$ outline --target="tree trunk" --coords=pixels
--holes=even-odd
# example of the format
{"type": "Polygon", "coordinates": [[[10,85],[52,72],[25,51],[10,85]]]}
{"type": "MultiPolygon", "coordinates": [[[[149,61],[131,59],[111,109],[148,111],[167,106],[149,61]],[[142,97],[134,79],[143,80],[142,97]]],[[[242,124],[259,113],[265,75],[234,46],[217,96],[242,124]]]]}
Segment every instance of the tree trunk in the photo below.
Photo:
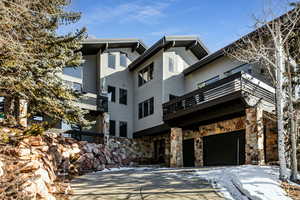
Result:
{"type": "Polygon", "coordinates": [[[296,124],[296,120],[295,111],[293,103],[294,102],[295,92],[293,89],[292,82],[291,66],[290,63],[287,68],[288,76],[288,93],[289,99],[288,97],[289,104],[288,108],[289,112],[289,114],[290,130],[289,128],[290,133],[289,135],[291,139],[292,152],[291,155],[291,172],[292,170],[290,180],[295,182],[297,179],[298,170],[297,167],[297,141],[296,124]]]}
{"type": "Polygon", "coordinates": [[[284,62],[284,58],[282,40],[279,33],[276,43],[276,65],[277,63],[276,72],[277,79],[276,90],[276,103],[277,115],[278,137],[278,152],[280,168],[279,171],[280,172],[279,176],[280,180],[285,181],[287,181],[287,170],[285,154],[285,136],[284,131],[283,110],[284,103],[283,92],[283,82],[284,62]]]}

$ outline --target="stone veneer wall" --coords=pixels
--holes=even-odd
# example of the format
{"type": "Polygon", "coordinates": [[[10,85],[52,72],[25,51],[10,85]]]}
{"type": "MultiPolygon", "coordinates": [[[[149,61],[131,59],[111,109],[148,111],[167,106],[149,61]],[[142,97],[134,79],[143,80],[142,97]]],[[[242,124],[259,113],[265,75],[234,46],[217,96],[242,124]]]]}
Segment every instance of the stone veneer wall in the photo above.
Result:
{"type": "Polygon", "coordinates": [[[199,126],[197,130],[184,130],[183,133],[183,140],[194,138],[194,142],[195,148],[194,146],[195,152],[195,167],[199,167],[203,166],[203,137],[213,135],[227,133],[242,130],[246,129],[245,128],[245,116],[241,116],[243,117],[239,117],[210,124],[206,125],[199,126]]]}
{"type": "Polygon", "coordinates": [[[265,130],[265,136],[266,142],[265,140],[266,148],[266,158],[265,158],[267,163],[270,162],[274,162],[278,161],[278,141],[277,128],[276,121],[266,118],[264,118],[265,130]]]}
{"type": "Polygon", "coordinates": [[[142,153],[142,157],[140,159],[140,163],[143,164],[151,164],[155,163],[154,157],[155,151],[154,146],[154,142],[160,140],[164,140],[165,142],[165,148],[164,153],[165,165],[168,166],[170,165],[170,133],[165,133],[160,135],[154,136],[147,136],[139,138],[134,139],[135,143],[138,147],[140,152],[142,153]]]}

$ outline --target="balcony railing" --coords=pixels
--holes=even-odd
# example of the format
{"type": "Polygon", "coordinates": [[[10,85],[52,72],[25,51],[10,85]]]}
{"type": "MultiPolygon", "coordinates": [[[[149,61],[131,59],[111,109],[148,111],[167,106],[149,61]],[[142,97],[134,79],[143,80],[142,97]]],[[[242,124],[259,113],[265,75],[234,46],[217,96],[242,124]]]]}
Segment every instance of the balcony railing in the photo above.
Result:
{"type": "Polygon", "coordinates": [[[90,93],[86,93],[88,94],[83,95],[78,101],[80,107],[91,110],[103,112],[108,112],[108,97],[104,95],[98,95],[90,93]]]}
{"type": "Polygon", "coordinates": [[[253,95],[259,98],[261,98],[270,103],[274,103],[275,99],[275,89],[252,76],[244,72],[239,72],[234,74],[215,82],[182,96],[176,98],[164,104],[163,105],[163,116],[164,120],[169,120],[178,116],[182,116],[186,113],[191,113],[195,109],[201,105],[205,103],[210,102],[217,99],[240,92],[245,92],[253,95]]]}

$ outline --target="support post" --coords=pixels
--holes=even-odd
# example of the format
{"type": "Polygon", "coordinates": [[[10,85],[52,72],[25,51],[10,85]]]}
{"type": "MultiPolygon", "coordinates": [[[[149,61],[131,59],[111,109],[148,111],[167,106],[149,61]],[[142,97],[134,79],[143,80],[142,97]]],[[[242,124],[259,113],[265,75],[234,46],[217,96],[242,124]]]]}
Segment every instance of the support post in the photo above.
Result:
{"type": "Polygon", "coordinates": [[[171,139],[171,154],[170,163],[170,167],[183,167],[183,151],[182,142],[183,138],[182,133],[182,129],[180,128],[171,128],[170,141],[171,139]]]}
{"type": "Polygon", "coordinates": [[[253,108],[247,108],[246,111],[246,145],[245,149],[246,153],[246,164],[256,164],[263,165],[265,164],[264,145],[264,135],[263,114],[263,109],[262,109],[258,106],[257,106],[253,108]]]}

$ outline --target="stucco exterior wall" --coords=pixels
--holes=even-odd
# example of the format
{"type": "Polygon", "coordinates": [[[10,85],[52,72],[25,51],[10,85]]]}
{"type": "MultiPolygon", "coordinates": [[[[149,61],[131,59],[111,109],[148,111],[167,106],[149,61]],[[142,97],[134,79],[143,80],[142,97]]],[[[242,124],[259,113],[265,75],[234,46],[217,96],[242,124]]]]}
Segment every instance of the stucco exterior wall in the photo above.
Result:
{"type": "Polygon", "coordinates": [[[178,48],[171,48],[164,52],[163,55],[163,92],[162,90],[163,96],[163,103],[168,102],[169,100],[169,95],[181,96],[181,95],[185,94],[185,90],[184,85],[185,85],[184,76],[182,72],[184,69],[198,61],[197,57],[191,52],[190,51],[186,51],[185,48],[181,47],[176,47],[178,48]],[[172,58],[174,62],[174,72],[170,72],[169,67],[169,62],[170,62],[169,58],[172,58]]]}
{"type": "Polygon", "coordinates": [[[224,76],[224,72],[225,72],[234,68],[242,64],[241,62],[234,60],[233,60],[228,57],[222,57],[214,61],[186,76],[185,77],[185,93],[188,93],[194,90],[198,89],[197,84],[210,79],[218,75],[220,75],[221,80],[224,76]]]}
{"type": "Polygon", "coordinates": [[[136,52],[132,52],[130,48],[121,48],[117,49],[108,49],[101,54],[100,63],[101,63],[100,68],[100,81],[103,87],[104,81],[106,89],[108,85],[112,86],[116,88],[116,102],[108,102],[108,108],[111,120],[116,120],[116,136],[120,135],[119,131],[119,127],[120,121],[127,122],[127,136],[132,138],[133,128],[133,95],[134,97],[133,88],[133,82],[131,73],[127,67],[120,66],[120,52],[126,53],[128,57],[127,60],[127,66],[135,59],[140,55],[136,52]],[[127,90],[127,105],[120,104],[119,99],[120,95],[119,92],[119,88],[127,90]],[[109,68],[108,65],[108,55],[110,52],[116,56],[116,65],[115,69],[109,68]]]}
{"type": "Polygon", "coordinates": [[[133,80],[133,86],[134,98],[133,102],[134,106],[133,110],[134,132],[157,126],[163,123],[162,120],[162,96],[163,64],[163,51],[160,51],[149,59],[144,63],[133,71],[131,79],[133,80]],[[154,96],[154,113],[146,117],[139,119],[138,116],[138,104],[148,99],[152,98],[154,96]],[[143,85],[139,87],[138,84],[138,74],[140,70],[152,63],[154,63],[153,72],[153,79],[143,85]]]}

